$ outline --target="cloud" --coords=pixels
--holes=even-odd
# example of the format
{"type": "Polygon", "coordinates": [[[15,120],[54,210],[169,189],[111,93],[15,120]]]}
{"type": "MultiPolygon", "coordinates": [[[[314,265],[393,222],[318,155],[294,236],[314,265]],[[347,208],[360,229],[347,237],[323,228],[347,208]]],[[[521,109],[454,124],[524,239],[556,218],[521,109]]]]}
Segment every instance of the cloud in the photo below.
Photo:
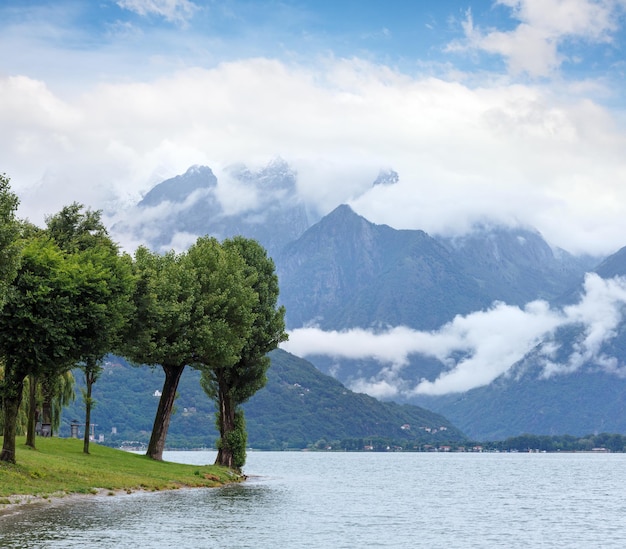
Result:
{"type": "Polygon", "coordinates": [[[550,360],[549,355],[544,364],[544,377],[550,377],[557,374],[565,374],[573,372],[579,369],[585,364],[594,363],[603,369],[615,373],[619,373],[623,365],[617,357],[607,356],[602,349],[604,344],[615,338],[618,334],[618,327],[622,322],[626,313],[626,279],[620,278],[605,280],[595,275],[588,275],[585,280],[584,293],[579,303],[565,308],[564,313],[568,324],[581,326],[581,333],[573,343],[572,348],[566,361],[561,363],[550,360]]]}
{"type": "Polygon", "coordinates": [[[581,41],[587,43],[611,43],[612,35],[618,28],[617,19],[623,3],[615,0],[499,0],[495,3],[507,7],[511,10],[511,17],[519,22],[514,29],[505,31],[494,29],[482,30],[474,24],[472,13],[468,10],[463,27],[466,39],[462,42],[456,41],[448,46],[449,51],[478,50],[504,57],[509,69],[513,74],[526,73],[533,77],[548,77],[566,61],[575,61],[566,57],[563,46],[572,41],[581,41]]]}
{"type": "Polygon", "coordinates": [[[560,310],[551,309],[545,301],[534,301],[521,308],[496,302],[490,309],[457,317],[437,330],[430,332],[417,331],[406,327],[394,327],[383,330],[356,329],[325,332],[317,328],[302,328],[293,330],[283,348],[299,356],[324,355],[340,360],[374,360],[380,364],[380,372],[374,377],[354,380],[350,387],[377,396],[413,395],[420,394],[438,395],[467,391],[473,388],[487,385],[499,376],[506,373],[532,350],[543,344],[543,356],[544,375],[548,376],[560,373],[570,373],[590,363],[613,372],[619,371],[619,360],[603,354],[603,344],[614,338],[626,312],[626,278],[605,280],[594,274],[587,274],[580,302],[560,310]],[[442,365],[442,373],[435,380],[423,380],[411,387],[401,373],[415,354],[437,359],[442,365]],[[557,363],[549,359],[554,350],[554,335],[558,328],[569,327],[580,327],[581,334],[570,351],[565,362],[557,363]]]}
{"type": "Polygon", "coordinates": [[[233,163],[261,165],[280,154],[298,173],[298,190],[308,205],[324,214],[345,201],[373,222],[446,234],[464,231],[485,218],[534,226],[552,243],[574,252],[611,253],[623,245],[626,232],[625,137],[623,125],[609,110],[566,87],[557,95],[542,87],[501,83],[477,88],[434,77],[413,76],[358,59],[326,59],[311,67],[260,58],[220,64],[212,69],[185,69],[154,80],[102,84],[70,97],[58,95],[44,82],[23,76],[0,78],[0,163],[22,200],[22,212],[35,222],[76,200],[95,208],[118,209],[138,199],[155,184],[196,164],[208,165],[216,172],[233,163]],[[397,185],[370,187],[382,167],[393,167],[401,177],[397,185]]]}
{"type": "Polygon", "coordinates": [[[200,7],[188,0],[118,0],[117,5],[124,9],[134,12],[142,16],[151,15],[157,15],[162,17],[171,22],[180,23],[186,23],[200,7]]]}

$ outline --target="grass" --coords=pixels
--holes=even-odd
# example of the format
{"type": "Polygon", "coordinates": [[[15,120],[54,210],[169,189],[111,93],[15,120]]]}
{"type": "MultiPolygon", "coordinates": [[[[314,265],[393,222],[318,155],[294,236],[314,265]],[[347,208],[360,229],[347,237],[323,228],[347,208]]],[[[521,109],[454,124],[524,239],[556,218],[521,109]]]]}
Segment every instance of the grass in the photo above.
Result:
{"type": "Polygon", "coordinates": [[[14,496],[21,495],[41,498],[56,497],[73,494],[88,494],[106,490],[113,492],[121,490],[129,492],[140,490],[156,491],[188,487],[212,487],[238,481],[240,477],[228,469],[212,465],[200,466],[155,461],[143,456],[91,443],[89,456],[82,452],[83,444],[82,439],[38,438],[36,442],[37,449],[33,450],[21,444],[17,444],[16,455],[17,465],[0,463],[0,511],[3,505],[16,502],[14,496]]]}

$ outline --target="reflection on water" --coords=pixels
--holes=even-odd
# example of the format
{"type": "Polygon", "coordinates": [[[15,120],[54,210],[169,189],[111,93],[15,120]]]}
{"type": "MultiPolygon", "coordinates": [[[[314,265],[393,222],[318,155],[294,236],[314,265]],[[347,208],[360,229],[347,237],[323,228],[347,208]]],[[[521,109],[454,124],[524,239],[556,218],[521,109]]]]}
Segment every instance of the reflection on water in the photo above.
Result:
{"type": "Polygon", "coordinates": [[[218,512],[226,511],[247,512],[253,511],[255,507],[259,505],[268,506],[280,504],[280,492],[275,491],[265,485],[255,484],[241,484],[223,487],[208,495],[203,492],[204,499],[203,503],[213,511],[218,512]]]}

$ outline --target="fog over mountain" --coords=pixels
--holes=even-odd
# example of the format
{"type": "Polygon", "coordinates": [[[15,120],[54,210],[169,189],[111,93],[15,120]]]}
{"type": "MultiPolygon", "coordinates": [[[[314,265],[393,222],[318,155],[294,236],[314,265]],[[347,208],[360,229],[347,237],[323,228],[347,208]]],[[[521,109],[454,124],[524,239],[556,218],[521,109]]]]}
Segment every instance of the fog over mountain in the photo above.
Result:
{"type": "Polygon", "coordinates": [[[522,307],[498,302],[486,309],[459,316],[435,330],[423,331],[400,326],[377,329],[357,328],[327,331],[314,327],[299,328],[292,331],[286,349],[301,356],[324,355],[340,360],[373,360],[380,364],[380,371],[368,378],[353,379],[350,384],[353,389],[384,397],[461,393],[490,383],[513,368],[517,362],[533,351],[535,359],[544,366],[539,375],[546,377],[574,372],[587,363],[594,364],[597,368],[624,377],[626,372],[622,358],[606,354],[603,346],[615,339],[624,317],[626,302],[626,280],[622,278],[604,280],[596,274],[588,274],[579,302],[561,309],[552,308],[547,301],[532,301],[522,307]],[[411,374],[405,371],[415,355],[433,358],[440,362],[442,370],[435,379],[419,379],[412,383],[407,379],[411,374]],[[570,352],[557,356],[557,351],[562,348],[557,338],[560,330],[575,327],[579,333],[570,346],[570,352]]]}
{"type": "Polygon", "coordinates": [[[183,174],[162,182],[147,192],[137,206],[114,216],[113,233],[129,250],[139,243],[144,243],[155,249],[163,251],[171,249],[184,250],[200,236],[210,234],[220,239],[239,234],[249,235],[260,241],[273,254],[305,231],[310,224],[311,215],[298,195],[296,184],[296,174],[284,160],[276,159],[258,170],[251,170],[242,164],[232,165],[221,171],[219,180],[210,168],[205,166],[192,166],[183,174]]]}

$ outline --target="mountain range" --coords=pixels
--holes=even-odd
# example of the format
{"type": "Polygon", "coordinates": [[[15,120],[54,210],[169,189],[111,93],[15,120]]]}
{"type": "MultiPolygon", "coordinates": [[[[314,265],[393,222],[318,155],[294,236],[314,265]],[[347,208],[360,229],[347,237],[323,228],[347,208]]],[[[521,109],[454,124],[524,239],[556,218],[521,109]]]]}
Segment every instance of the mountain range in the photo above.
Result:
{"type": "MultiPolygon", "coordinates": [[[[473,439],[485,440],[527,433],[580,435],[604,431],[626,433],[626,376],[620,358],[626,348],[626,331],[620,277],[626,275],[626,250],[605,258],[579,257],[549,245],[533,228],[483,224],[458,237],[431,236],[421,230],[400,230],[372,223],[343,204],[323,217],[308,210],[297,194],[297,174],[281,159],[255,172],[239,165],[224,171],[227,182],[218,181],[210,168],[197,166],[154,187],[133,210],[134,223],[114,227],[114,234],[129,230],[155,249],[167,249],[182,233],[191,239],[207,233],[222,238],[240,234],[259,240],[274,258],[280,281],[282,303],[286,306],[288,327],[295,337],[286,349],[298,355],[298,331],[313,327],[320,342],[318,350],[313,342],[302,352],[317,368],[355,390],[365,390],[380,397],[422,406],[442,414],[473,439]],[[355,348],[330,349],[329,339],[359,330],[368,337],[366,345],[398,328],[405,329],[408,352],[395,362],[355,348]],[[240,204],[228,203],[220,189],[221,184],[241,189],[240,204]],[[442,347],[444,339],[451,348],[434,350],[432,340],[442,347]],[[445,388],[442,384],[461,378],[463,383],[445,388]],[[453,336],[460,339],[456,346],[448,343],[453,336]],[[384,385],[386,392],[375,391],[384,385]]],[[[392,171],[372,184],[393,186],[399,176],[392,171]]]]}

